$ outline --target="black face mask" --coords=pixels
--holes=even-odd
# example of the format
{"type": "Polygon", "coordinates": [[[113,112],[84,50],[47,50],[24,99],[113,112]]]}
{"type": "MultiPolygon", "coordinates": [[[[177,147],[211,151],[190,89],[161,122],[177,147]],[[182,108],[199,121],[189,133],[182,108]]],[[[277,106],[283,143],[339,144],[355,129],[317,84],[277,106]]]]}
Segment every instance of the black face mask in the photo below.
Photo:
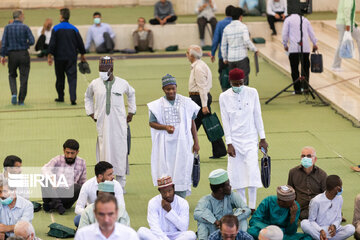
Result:
{"type": "Polygon", "coordinates": [[[75,160],[75,158],[65,158],[66,163],[69,165],[70,165],[74,164],[75,160]]]}

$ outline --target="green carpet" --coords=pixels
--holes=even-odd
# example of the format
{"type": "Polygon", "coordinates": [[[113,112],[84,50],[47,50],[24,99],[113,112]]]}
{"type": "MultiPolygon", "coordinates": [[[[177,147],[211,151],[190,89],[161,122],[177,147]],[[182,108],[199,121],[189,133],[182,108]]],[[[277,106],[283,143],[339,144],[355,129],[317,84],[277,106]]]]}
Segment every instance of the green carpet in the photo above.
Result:
{"type": "MultiPolygon", "coordinates": [[[[256,78],[252,72],[249,85],[258,89],[262,104],[263,117],[269,149],[269,153],[272,158],[272,176],[270,189],[259,189],[257,203],[267,196],[275,193],[275,187],[281,184],[286,184],[288,170],[300,163],[300,151],[303,146],[310,145],[316,148],[318,159],[317,165],[324,169],[328,174],[339,174],[343,180],[344,192],[344,201],[343,212],[349,224],[352,220],[354,198],[359,191],[358,184],[359,174],[351,171],[349,167],[360,162],[358,147],[360,136],[360,129],[354,128],[352,124],[329,107],[316,107],[298,102],[305,99],[301,96],[285,93],[268,105],[262,103],[288,84],[291,80],[269,64],[260,59],[260,72],[256,78]]],[[[62,144],[68,138],[76,138],[80,143],[80,156],[87,160],[88,178],[94,176],[93,166],[96,162],[95,155],[96,131],[94,122],[85,114],[83,98],[89,81],[97,77],[97,61],[89,61],[92,72],[90,75],[78,75],[78,105],[74,107],[69,104],[68,93],[66,88],[65,103],[57,103],[53,101],[56,96],[54,67],[50,67],[44,62],[31,63],[28,93],[24,106],[11,106],[10,101],[10,94],[7,81],[7,67],[0,67],[0,77],[2,84],[0,91],[0,159],[4,159],[6,155],[15,154],[23,158],[23,166],[41,166],[57,155],[62,153],[62,144]]],[[[190,65],[184,57],[174,59],[154,59],[116,60],[114,69],[115,74],[128,80],[136,90],[138,110],[131,124],[132,136],[132,149],[130,157],[130,175],[127,182],[125,199],[126,207],[131,219],[131,226],[136,230],[141,226],[147,226],[146,215],[148,200],[158,193],[151,183],[150,164],[151,142],[146,103],[162,96],[161,77],[168,72],[177,78],[178,92],[186,96],[190,65]]],[[[227,167],[227,159],[213,160],[208,159],[211,154],[211,146],[201,128],[200,132],[201,180],[199,185],[187,199],[190,205],[190,229],[196,231],[196,224],[193,218],[193,211],[199,198],[210,192],[207,179],[208,174],[214,169],[227,167]]],[[[52,239],[45,235],[52,220],[50,214],[41,211],[36,214],[33,222],[38,236],[43,239],[52,239]]],[[[205,58],[213,73],[213,87],[211,91],[214,101],[212,109],[219,114],[218,98],[220,90],[217,78],[217,63],[211,63],[209,58],[205,58]]],[[[73,228],[74,207],[63,216],[53,213],[53,218],[57,222],[73,228]]]]}

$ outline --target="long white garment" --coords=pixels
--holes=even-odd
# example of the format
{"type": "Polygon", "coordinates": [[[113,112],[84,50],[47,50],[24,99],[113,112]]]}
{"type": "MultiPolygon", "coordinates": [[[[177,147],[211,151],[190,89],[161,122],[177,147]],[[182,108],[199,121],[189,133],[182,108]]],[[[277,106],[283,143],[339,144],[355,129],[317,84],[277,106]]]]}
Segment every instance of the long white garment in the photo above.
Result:
{"type": "Polygon", "coordinates": [[[258,162],[258,135],[261,139],[265,139],[265,133],[261,113],[259,97],[256,89],[250,87],[244,86],[242,90],[239,94],[233,92],[231,88],[220,94],[219,100],[222,120],[226,143],[227,144],[232,144],[235,149],[236,154],[235,158],[228,156],[228,172],[230,183],[233,189],[236,189],[248,187],[255,187],[260,188],[262,186],[258,162]]]}
{"type": "Polygon", "coordinates": [[[163,97],[147,104],[150,112],[155,116],[159,124],[168,125],[172,125],[175,129],[173,135],[164,130],[158,130],[151,128],[152,143],[151,164],[152,179],[155,186],[157,186],[157,179],[165,175],[171,176],[175,185],[175,191],[188,191],[188,196],[191,190],[191,175],[194,157],[192,152],[193,142],[193,138],[191,130],[192,122],[192,117],[197,114],[200,108],[197,104],[190,99],[179,94],[176,94],[174,105],[171,105],[170,102],[163,97]]]}
{"type": "Polygon", "coordinates": [[[129,84],[127,81],[118,77],[115,77],[111,90],[110,104],[110,114],[106,116],[106,88],[104,82],[99,78],[92,81],[89,85],[85,94],[85,104],[86,114],[89,115],[94,113],[94,118],[97,119],[96,125],[98,134],[97,145],[97,162],[102,161],[110,162],[113,166],[115,176],[116,175],[123,176],[126,172],[126,160],[128,151],[127,144],[127,123],[126,118],[127,116],[124,101],[124,94],[127,94],[128,104],[128,113],[136,113],[135,91],[129,84]]]}
{"type": "Polygon", "coordinates": [[[168,239],[172,240],[177,239],[180,235],[188,230],[189,222],[189,207],[188,202],[184,199],[176,195],[175,194],[174,199],[171,205],[171,210],[168,212],[162,208],[161,201],[162,203],[162,197],[160,194],[150,199],[148,206],[147,220],[151,231],[157,238],[163,240],[168,239]]]}

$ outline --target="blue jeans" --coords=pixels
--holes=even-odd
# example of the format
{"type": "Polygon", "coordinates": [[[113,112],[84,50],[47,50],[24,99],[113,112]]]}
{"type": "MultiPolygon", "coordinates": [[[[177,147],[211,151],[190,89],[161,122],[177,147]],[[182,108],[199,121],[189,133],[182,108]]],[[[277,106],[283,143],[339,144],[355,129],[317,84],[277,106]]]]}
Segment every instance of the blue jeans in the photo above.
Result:
{"type": "Polygon", "coordinates": [[[74,218],[74,224],[77,228],[79,226],[79,222],[80,222],[81,215],[76,215],[74,218]]]}

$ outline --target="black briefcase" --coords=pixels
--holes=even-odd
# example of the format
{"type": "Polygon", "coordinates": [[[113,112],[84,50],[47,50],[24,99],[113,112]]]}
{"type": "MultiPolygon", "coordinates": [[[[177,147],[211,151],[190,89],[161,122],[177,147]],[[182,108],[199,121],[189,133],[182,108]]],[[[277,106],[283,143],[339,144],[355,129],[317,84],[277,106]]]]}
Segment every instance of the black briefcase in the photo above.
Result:
{"type": "Polygon", "coordinates": [[[323,61],[322,54],[319,54],[318,52],[314,52],[316,53],[311,54],[311,72],[316,73],[322,73],[323,71],[323,61]]]}
{"type": "Polygon", "coordinates": [[[262,147],[262,151],[264,155],[261,160],[261,180],[264,187],[264,188],[268,188],[270,186],[271,170],[271,157],[269,156],[268,155],[262,147]]]}

